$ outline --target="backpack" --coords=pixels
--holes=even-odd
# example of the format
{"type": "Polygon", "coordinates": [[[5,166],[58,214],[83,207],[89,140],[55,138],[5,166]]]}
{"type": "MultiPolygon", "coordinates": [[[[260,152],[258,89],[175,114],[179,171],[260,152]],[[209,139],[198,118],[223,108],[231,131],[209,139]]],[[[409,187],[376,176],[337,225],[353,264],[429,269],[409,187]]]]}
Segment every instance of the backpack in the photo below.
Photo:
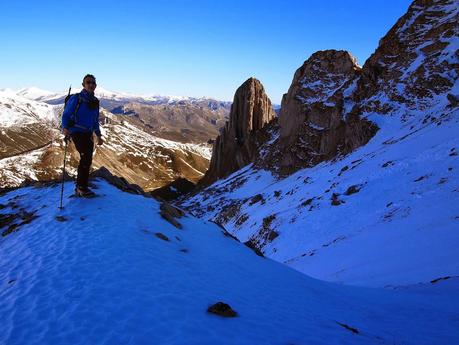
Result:
{"type": "Polygon", "coordinates": [[[64,104],[64,109],[66,105],[71,96],[77,95],[78,97],[78,102],[73,113],[72,113],[69,124],[72,128],[76,123],[76,116],[79,108],[82,101],[80,96],[79,93],[74,94],[70,94],[70,93],[65,97],[64,104]]]}

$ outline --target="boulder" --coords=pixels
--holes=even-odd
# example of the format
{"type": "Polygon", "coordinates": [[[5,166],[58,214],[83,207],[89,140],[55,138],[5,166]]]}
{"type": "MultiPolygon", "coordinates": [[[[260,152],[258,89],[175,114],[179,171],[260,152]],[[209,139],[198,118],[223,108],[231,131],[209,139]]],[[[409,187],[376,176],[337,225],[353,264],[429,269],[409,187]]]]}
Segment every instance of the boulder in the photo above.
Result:
{"type": "Polygon", "coordinates": [[[227,317],[233,317],[237,316],[237,313],[227,304],[223,302],[218,302],[210,306],[207,310],[207,312],[215,314],[220,316],[227,317]]]}

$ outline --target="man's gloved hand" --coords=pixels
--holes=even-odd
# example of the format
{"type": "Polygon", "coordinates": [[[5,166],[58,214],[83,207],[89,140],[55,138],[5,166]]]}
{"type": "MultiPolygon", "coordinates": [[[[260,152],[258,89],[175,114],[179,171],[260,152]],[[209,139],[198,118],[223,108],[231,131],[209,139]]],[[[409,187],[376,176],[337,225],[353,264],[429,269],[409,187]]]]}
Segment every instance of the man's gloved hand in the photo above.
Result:
{"type": "Polygon", "coordinates": [[[66,143],[70,141],[71,139],[70,131],[66,128],[63,128],[63,134],[65,135],[64,140],[66,143]]]}
{"type": "Polygon", "coordinates": [[[102,137],[97,137],[98,141],[97,143],[98,145],[102,145],[104,143],[104,139],[103,141],[102,137]]]}

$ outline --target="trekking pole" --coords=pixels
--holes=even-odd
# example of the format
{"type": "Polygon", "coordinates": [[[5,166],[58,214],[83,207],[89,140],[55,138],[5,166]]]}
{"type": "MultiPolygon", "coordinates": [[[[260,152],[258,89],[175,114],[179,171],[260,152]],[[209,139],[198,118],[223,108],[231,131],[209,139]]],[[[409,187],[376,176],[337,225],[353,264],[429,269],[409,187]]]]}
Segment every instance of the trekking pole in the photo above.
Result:
{"type": "Polygon", "coordinates": [[[66,157],[67,151],[68,141],[70,141],[70,138],[67,134],[64,139],[65,143],[64,158],[63,168],[62,175],[61,196],[60,194],[60,205],[59,209],[61,209],[63,208],[62,203],[64,188],[65,173],[66,157]]]}
{"type": "MultiPolygon", "coordinates": [[[[64,154],[64,158],[62,176],[61,194],[60,197],[60,204],[59,209],[63,209],[62,203],[64,188],[65,172],[66,158],[68,142],[70,141],[70,136],[68,135],[66,135],[64,139],[65,145],[64,154]]],[[[70,85],[67,98],[70,94],[71,90],[71,85],[70,85]]],[[[64,107],[65,109],[65,104],[64,107]]]]}

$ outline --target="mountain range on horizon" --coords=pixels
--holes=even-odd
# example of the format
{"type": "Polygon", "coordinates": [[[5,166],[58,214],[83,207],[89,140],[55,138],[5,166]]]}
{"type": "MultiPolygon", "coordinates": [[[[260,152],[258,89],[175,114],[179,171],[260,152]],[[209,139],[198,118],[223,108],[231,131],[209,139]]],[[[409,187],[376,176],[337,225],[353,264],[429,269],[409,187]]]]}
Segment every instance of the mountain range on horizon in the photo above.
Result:
{"type": "MultiPolygon", "coordinates": [[[[218,100],[212,97],[203,96],[199,97],[153,94],[140,94],[125,92],[108,90],[98,85],[95,92],[96,97],[103,99],[122,100],[130,99],[131,100],[141,100],[144,102],[167,102],[188,101],[211,100],[218,101],[222,103],[231,103],[230,101],[218,100]]],[[[14,93],[29,99],[39,101],[52,102],[66,96],[68,93],[68,89],[58,92],[51,91],[35,86],[28,86],[15,90],[8,88],[0,89],[0,91],[14,93]]],[[[80,86],[74,87],[70,85],[71,93],[75,93],[81,91],[82,87],[80,86]]]]}

